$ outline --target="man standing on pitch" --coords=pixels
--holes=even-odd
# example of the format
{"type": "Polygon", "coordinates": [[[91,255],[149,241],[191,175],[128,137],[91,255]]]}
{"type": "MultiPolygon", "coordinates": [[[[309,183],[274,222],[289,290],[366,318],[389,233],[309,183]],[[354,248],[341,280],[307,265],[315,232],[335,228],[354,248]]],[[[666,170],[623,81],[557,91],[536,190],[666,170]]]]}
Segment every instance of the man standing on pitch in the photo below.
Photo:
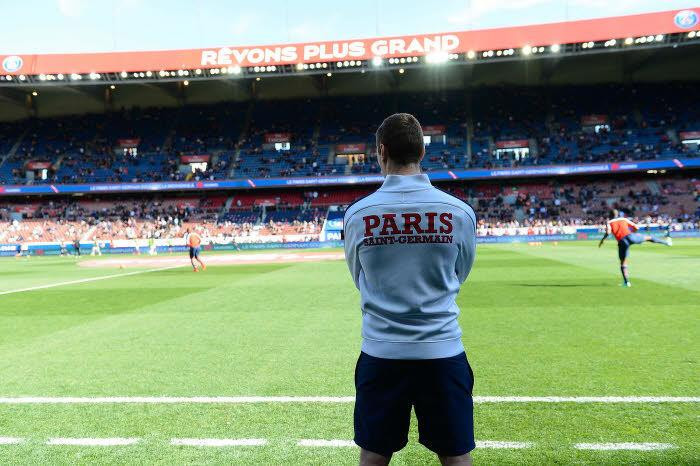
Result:
{"type": "Polygon", "coordinates": [[[354,419],[355,441],[361,448],[360,465],[387,465],[393,453],[406,446],[412,406],[418,418],[419,442],[437,454],[442,464],[471,464],[470,451],[474,449],[472,388],[473,376],[461,340],[461,331],[458,321],[459,309],[455,301],[458,291],[470,272],[475,256],[475,214],[468,204],[432,186],[427,175],[421,173],[420,163],[425,153],[422,128],[416,118],[402,112],[387,117],[376,132],[379,164],[386,178],[379,190],[351,205],[344,215],[344,232],[346,261],[361,297],[363,343],[355,374],[356,398],[354,419]]]}

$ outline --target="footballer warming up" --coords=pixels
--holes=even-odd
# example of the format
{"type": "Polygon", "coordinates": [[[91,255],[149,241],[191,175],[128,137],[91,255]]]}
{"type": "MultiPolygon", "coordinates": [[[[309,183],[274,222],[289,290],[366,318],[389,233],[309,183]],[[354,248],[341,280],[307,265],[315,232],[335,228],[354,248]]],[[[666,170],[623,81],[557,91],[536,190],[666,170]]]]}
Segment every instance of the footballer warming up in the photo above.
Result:
{"type": "Polygon", "coordinates": [[[206,270],[206,264],[200,259],[201,237],[197,232],[191,232],[190,229],[187,229],[186,238],[185,236],[186,242],[189,248],[189,255],[194,272],[199,272],[197,263],[202,270],[206,270]]]}
{"type": "Polygon", "coordinates": [[[618,251],[620,263],[620,268],[623,279],[622,287],[631,287],[627,265],[627,261],[630,247],[634,244],[640,244],[644,242],[651,242],[671,246],[672,241],[669,235],[664,239],[660,239],[650,235],[644,235],[637,233],[639,226],[630,220],[621,215],[617,210],[612,210],[609,215],[610,219],[607,223],[605,234],[597,246],[601,247],[607,237],[611,234],[615,237],[618,242],[618,251]]]}

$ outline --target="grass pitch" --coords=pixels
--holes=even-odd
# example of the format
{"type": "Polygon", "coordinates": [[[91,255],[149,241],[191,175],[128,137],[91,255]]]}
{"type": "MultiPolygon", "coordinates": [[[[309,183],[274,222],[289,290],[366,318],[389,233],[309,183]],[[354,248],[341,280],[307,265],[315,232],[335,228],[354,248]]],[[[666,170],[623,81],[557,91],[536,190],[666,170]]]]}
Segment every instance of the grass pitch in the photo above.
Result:
{"type": "MultiPolygon", "coordinates": [[[[275,265],[213,266],[196,275],[185,267],[0,296],[0,397],[35,396],[192,396],[353,395],[353,372],[360,345],[359,296],[342,261],[275,265]]],[[[630,266],[633,288],[621,289],[614,243],[599,249],[592,242],[479,246],[476,264],[459,297],[464,342],[475,373],[476,396],[700,396],[700,242],[687,240],[668,248],[650,243],[632,248],[630,266]]],[[[213,463],[275,464],[355,464],[359,452],[353,447],[298,447],[298,439],[352,439],[352,403],[181,404],[0,404],[0,437],[23,437],[23,443],[0,445],[0,464],[190,464],[213,463]],[[259,438],[268,441],[264,446],[198,447],[169,445],[172,438],[259,438]],[[136,445],[110,447],[46,445],[48,439],[58,437],[100,438],[107,437],[140,438],[136,445]]],[[[476,440],[532,442],[528,449],[477,449],[473,454],[476,464],[700,464],[700,403],[585,404],[489,403],[475,405],[476,440]],[[620,443],[625,442],[671,443],[672,448],[655,451],[585,451],[574,448],[577,443],[620,443]]],[[[121,273],[115,269],[81,268],[72,258],[0,259],[0,292],[121,273]]],[[[414,421],[408,447],[395,456],[393,464],[435,464],[434,456],[417,443],[414,421]]]]}

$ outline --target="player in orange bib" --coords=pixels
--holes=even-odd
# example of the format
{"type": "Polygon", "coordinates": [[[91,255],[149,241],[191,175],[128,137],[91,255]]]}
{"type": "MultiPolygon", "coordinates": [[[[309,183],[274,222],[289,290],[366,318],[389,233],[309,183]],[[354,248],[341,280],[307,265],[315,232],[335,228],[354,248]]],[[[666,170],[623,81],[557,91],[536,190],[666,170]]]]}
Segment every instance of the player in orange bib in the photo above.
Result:
{"type": "Polygon", "coordinates": [[[201,243],[201,238],[199,234],[195,232],[191,232],[188,227],[185,238],[186,242],[189,247],[189,254],[194,273],[199,271],[195,261],[197,261],[201,267],[201,270],[205,270],[206,266],[199,256],[201,243]]]}
{"type": "Polygon", "coordinates": [[[639,226],[623,216],[621,216],[617,210],[613,209],[610,213],[610,220],[607,222],[605,234],[599,243],[598,247],[601,247],[606,238],[611,234],[615,237],[618,242],[618,251],[620,262],[620,269],[624,280],[622,286],[627,287],[631,287],[627,267],[627,260],[629,253],[629,248],[634,244],[640,244],[644,242],[652,242],[672,246],[672,241],[669,236],[664,240],[648,235],[644,235],[637,233],[639,226]]]}

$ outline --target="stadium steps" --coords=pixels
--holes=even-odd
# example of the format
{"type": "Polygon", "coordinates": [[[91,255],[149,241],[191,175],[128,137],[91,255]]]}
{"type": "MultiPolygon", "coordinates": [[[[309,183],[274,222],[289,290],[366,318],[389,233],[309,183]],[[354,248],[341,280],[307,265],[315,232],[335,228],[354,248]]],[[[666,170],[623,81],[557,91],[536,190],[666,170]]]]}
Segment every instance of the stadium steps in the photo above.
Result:
{"type": "Polygon", "coordinates": [[[0,161],[0,168],[4,164],[6,160],[14,156],[21,145],[25,137],[29,133],[29,128],[26,128],[19,136],[8,152],[4,156],[0,161]]]}
{"type": "Polygon", "coordinates": [[[246,111],[243,123],[241,127],[241,131],[239,135],[229,173],[229,178],[234,178],[235,174],[235,167],[240,158],[242,150],[241,149],[245,143],[249,131],[253,113],[254,107],[254,100],[251,100],[246,111]]]}
{"type": "Polygon", "coordinates": [[[471,116],[466,119],[466,161],[467,167],[472,159],[472,141],[474,134],[473,119],[471,116]]]}
{"type": "Polygon", "coordinates": [[[657,182],[652,180],[648,181],[646,181],[646,185],[647,185],[651,193],[655,195],[659,195],[661,194],[661,190],[657,182]]]}
{"type": "Polygon", "coordinates": [[[230,211],[232,205],[234,200],[234,196],[229,196],[222,207],[219,213],[219,218],[223,217],[226,213],[230,211]]]}

